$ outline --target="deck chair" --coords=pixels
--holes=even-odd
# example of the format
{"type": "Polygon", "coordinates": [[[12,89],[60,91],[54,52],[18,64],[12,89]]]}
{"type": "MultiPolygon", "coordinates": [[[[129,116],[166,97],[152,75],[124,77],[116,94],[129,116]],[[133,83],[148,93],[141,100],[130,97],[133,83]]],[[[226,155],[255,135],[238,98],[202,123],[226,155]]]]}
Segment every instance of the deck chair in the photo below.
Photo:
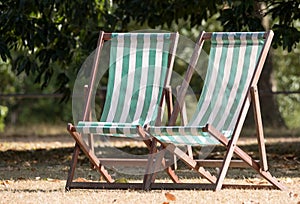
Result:
{"type": "MultiPolygon", "coordinates": [[[[219,190],[224,187],[240,187],[236,185],[223,184],[229,166],[246,166],[252,168],[272,185],[266,185],[266,187],[277,188],[282,190],[286,189],[284,185],[271,175],[268,169],[260,108],[257,85],[273,36],[273,31],[267,32],[223,32],[209,33],[203,32],[200,36],[179,94],[168,126],[148,126],[148,132],[154,139],[151,141],[162,145],[161,154],[155,153],[150,153],[147,170],[144,180],[144,189],[147,190],[158,188],[187,189],[212,189],[219,190]],[[175,126],[175,121],[183,103],[187,88],[193,74],[195,65],[204,42],[210,40],[211,46],[209,56],[209,61],[203,88],[198,103],[195,113],[187,125],[183,126],[175,126]],[[164,150],[169,151],[180,159],[190,168],[194,170],[209,181],[207,184],[192,184],[178,183],[160,184],[155,182],[156,169],[160,164],[158,159],[163,157],[164,150]],[[247,153],[237,146],[237,142],[239,138],[243,124],[250,106],[250,102],[252,102],[254,112],[260,161],[254,160],[247,153]],[[217,144],[223,145],[227,150],[224,159],[217,161],[213,160],[205,161],[200,161],[191,158],[179,148],[179,145],[190,145],[194,146],[203,145],[214,145],[217,144]],[[217,177],[205,169],[206,166],[213,167],[220,167],[220,171],[217,177]],[[242,160],[232,160],[234,152],[242,160]]],[[[242,185],[245,187],[249,187],[249,185],[242,185]]]]}
{"type": "MultiPolygon", "coordinates": [[[[164,99],[171,95],[168,90],[176,49],[178,37],[178,33],[108,33],[100,32],[98,43],[98,47],[94,58],[94,62],[85,100],[85,104],[83,118],[75,125],[69,124],[67,129],[76,142],[66,185],[66,191],[75,188],[142,188],[142,183],[135,184],[117,183],[115,181],[106,169],[104,164],[113,163],[118,163],[135,165],[140,161],[112,158],[99,159],[96,155],[93,148],[93,137],[97,135],[111,137],[121,137],[137,139],[142,139],[149,149],[151,144],[149,138],[147,138],[143,131],[143,126],[146,124],[159,125],[161,122],[163,107],[169,101],[164,99]],[[105,43],[109,43],[109,72],[106,96],[103,110],[101,116],[100,121],[91,121],[91,105],[93,98],[94,89],[97,87],[96,80],[100,59],[103,49],[105,43]],[[80,150],[87,156],[93,168],[97,170],[106,182],[82,182],[74,181],[73,179],[80,150]],[[86,134],[89,135],[88,143],[82,136],[86,134]]],[[[143,164],[146,166],[147,160],[146,158],[143,164]]]]}

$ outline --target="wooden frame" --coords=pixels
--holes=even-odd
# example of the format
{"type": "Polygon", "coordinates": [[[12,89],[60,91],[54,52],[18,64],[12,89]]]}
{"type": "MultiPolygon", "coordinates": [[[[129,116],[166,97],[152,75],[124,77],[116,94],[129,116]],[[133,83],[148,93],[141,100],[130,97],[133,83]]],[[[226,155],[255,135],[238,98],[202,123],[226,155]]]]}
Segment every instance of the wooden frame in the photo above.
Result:
{"type": "MultiPolygon", "coordinates": [[[[245,99],[234,130],[233,135],[230,141],[221,133],[212,126],[213,125],[208,124],[201,130],[204,132],[208,132],[222,144],[227,150],[224,160],[217,160],[201,161],[190,158],[188,155],[173,144],[168,144],[161,142],[156,139],[151,140],[154,146],[157,143],[162,145],[162,147],[175,155],[185,163],[190,168],[194,170],[209,181],[209,184],[185,183],[177,183],[170,187],[172,188],[181,189],[213,189],[217,191],[223,188],[231,187],[242,188],[274,188],[282,190],[286,190],[287,188],[269,173],[268,169],[264,139],[259,100],[257,86],[258,80],[262,71],[263,65],[266,59],[273,35],[273,31],[265,32],[264,38],[266,39],[258,62],[248,90],[248,94],[245,99]],[[239,138],[241,130],[251,102],[253,103],[255,123],[256,127],[258,147],[259,151],[260,161],[256,161],[250,157],[247,153],[237,146],[237,142],[239,138]],[[250,167],[256,171],[260,175],[268,181],[272,185],[227,185],[223,183],[229,167],[250,167]],[[214,167],[221,167],[219,175],[217,177],[213,176],[203,168],[207,166],[214,167]],[[234,153],[242,159],[237,161],[231,159],[234,153]]],[[[178,115],[181,110],[184,103],[184,97],[186,94],[187,88],[193,74],[194,68],[199,56],[199,53],[205,40],[210,40],[212,33],[208,33],[202,32],[198,40],[198,47],[196,47],[178,97],[172,114],[170,118],[169,125],[174,125],[178,115]]],[[[156,174],[157,173],[153,173],[153,168],[147,171],[146,172],[143,188],[145,190],[155,189],[157,186],[166,187],[166,184],[154,183],[156,174]]],[[[160,163],[159,158],[152,159],[154,157],[149,156],[148,166],[155,166],[155,163],[160,163]]]]}
{"type": "MultiPolygon", "coordinates": [[[[83,139],[80,133],[77,132],[75,126],[69,123],[67,127],[68,132],[74,139],[76,141],[69,170],[65,188],[67,192],[72,189],[83,188],[90,188],[94,189],[97,188],[101,189],[106,188],[111,189],[126,188],[126,189],[138,187],[142,188],[142,183],[133,184],[115,183],[115,181],[105,168],[105,165],[114,164],[114,165],[135,166],[147,166],[147,159],[126,159],[128,158],[120,159],[112,158],[98,159],[94,152],[94,141],[92,133],[88,137],[88,145],[83,139]],[[74,176],[80,150],[87,156],[93,169],[97,170],[106,182],[77,182],[73,181],[74,176]]],[[[89,84],[84,87],[85,97],[85,104],[83,117],[82,121],[91,121],[91,107],[90,107],[92,95],[92,87],[94,87],[96,74],[98,70],[97,69],[100,62],[99,60],[104,42],[111,39],[111,33],[106,33],[101,31],[99,36],[97,49],[96,52],[96,56],[93,63],[93,67],[89,84]]],[[[166,86],[170,80],[170,67],[173,67],[174,55],[177,47],[178,35],[177,33],[172,33],[171,38],[172,42],[169,55],[168,64],[168,69],[167,78],[165,82],[165,87],[160,104],[161,107],[165,103],[164,100],[166,100],[168,112],[172,112],[172,95],[170,87],[166,86]]],[[[136,126],[137,133],[138,133],[147,147],[152,152],[156,151],[156,147],[152,145],[152,140],[146,139],[145,130],[140,126],[136,126]]],[[[178,182],[178,179],[174,172],[170,167],[166,167],[166,171],[170,177],[174,182],[178,182]]],[[[159,114],[157,118],[156,124],[159,125],[161,121],[161,115],[159,114]]],[[[162,157],[162,164],[165,165],[166,161],[162,157]]]]}

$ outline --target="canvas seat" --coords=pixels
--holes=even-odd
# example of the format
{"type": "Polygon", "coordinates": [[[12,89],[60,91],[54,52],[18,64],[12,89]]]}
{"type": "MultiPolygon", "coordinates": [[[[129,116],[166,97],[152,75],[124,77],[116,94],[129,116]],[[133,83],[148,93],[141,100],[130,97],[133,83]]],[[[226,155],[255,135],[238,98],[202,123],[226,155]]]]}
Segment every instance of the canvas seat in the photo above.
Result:
{"type": "MultiPolygon", "coordinates": [[[[273,36],[273,31],[267,32],[220,32],[210,33],[202,32],[196,47],[184,81],[182,85],[168,126],[148,126],[148,132],[154,138],[153,143],[161,144],[163,150],[168,150],[170,152],[175,155],[191,168],[209,181],[208,185],[198,184],[186,184],[160,185],[155,183],[155,176],[157,172],[157,167],[160,162],[157,158],[163,158],[163,156],[156,153],[149,155],[148,167],[144,181],[144,189],[149,190],[158,187],[180,189],[184,188],[191,189],[202,188],[219,190],[223,187],[229,186],[223,184],[225,176],[230,165],[242,164],[248,167],[252,167],[255,171],[272,184],[272,186],[282,190],[286,187],[272,176],[268,170],[260,108],[257,85],[273,36]],[[175,126],[175,122],[184,102],[184,98],[190,81],[203,44],[207,40],[211,42],[209,57],[209,61],[203,87],[198,103],[197,107],[191,120],[185,126],[175,126]],[[258,146],[260,158],[259,162],[253,159],[244,151],[237,146],[237,142],[251,102],[253,104],[257,135],[258,146]],[[227,150],[224,159],[220,161],[212,160],[206,162],[197,160],[192,158],[180,149],[178,145],[206,146],[217,144],[223,145],[227,150]],[[205,169],[203,164],[209,164],[210,167],[220,167],[220,171],[219,175],[215,176],[205,169]],[[232,158],[234,152],[243,161],[234,163],[232,158]]],[[[160,154],[165,154],[162,150],[160,154]]]]}
{"type": "MultiPolygon", "coordinates": [[[[72,137],[75,139],[76,143],[66,186],[67,191],[73,188],[128,188],[134,184],[127,185],[117,184],[104,167],[103,162],[106,164],[110,162],[115,163],[119,161],[126,165],[131,164],[135,165],[139,161],[129,158],[129,160],[104,158],[105,162],[96,156],[93,147],[93,140],[94,136],[118,137],[138,139],[143,140],[146,145],[150,148],[150,139],[143,131],[144,124],[158,125],[161,121],[161,116],[164,106],[174,61],[178,37],[178,33],[106,33],[101,31],[93,67],[87,91],[83,117],[76,125],[68,124],[68,130],[72,137]],[[97,87],[96,80],[100,58],[103,47],[108,41],[109,45],[109,73],[105,101],[99,122],[91,119],[91,103],[94,98],[92,95],[97,87]],[[94,182],[74,182],[73,179],[80,148],[89,159],[95,169],[97,170],[108,183],[94,182]],[[87,134],[89,135],[89,144],[82,137],[87,134]]],[[[141,187],[141,183],[137,185],[141,187]]]]}

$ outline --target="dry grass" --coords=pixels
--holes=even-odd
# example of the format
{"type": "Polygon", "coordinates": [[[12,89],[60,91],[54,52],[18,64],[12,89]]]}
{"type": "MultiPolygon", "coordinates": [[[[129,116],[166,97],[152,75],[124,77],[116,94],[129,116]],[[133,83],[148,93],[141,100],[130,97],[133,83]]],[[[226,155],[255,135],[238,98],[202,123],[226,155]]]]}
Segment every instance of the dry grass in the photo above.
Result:
{"type": "MultiPolygon", "coordinates": [[[[31,180],[9,181],[5,185],[1,184],[0,191],[1,199],[0,203],[72,203],[156,203],[209,203],[242,203],[246,204],[261,203],[299,203],[300,199],[300,190],[299,179],[294,180],[286,185],[291,188],[298,188],[293,191],[263,190],[234,190],[226,189],[218,192],[208,191],[190,190],[170,191],[160,190],[148,192],[124,190],[73,190],[69,192],[65,192],[64,189],[65,181],[61,180],[37,180],[35,181],[31,180]],[[174,194],[175,201],[168,200],[166,193],[174,194]]],[[[284,178],[280,180],[287,182],[284,178]]]]}
{"type": "MultiPolygon", "coordinates": [[[[64,187],[72,152],[72,148],[74,144],[73,140],[65,133],[63,128],[59,128],[50,131],[50,136],[46,134],[47,127],[44,127],[45,131],[41,134],[37,134],[38,129],[31,129],[34,134],[23,131],[11,130],[0,137],[0,203],[162,203],[242,203],[246,204],[261,203],[300,203],[300,152],[299,148],[300,142],[300,138],[295,136],[283,137],[276,136],[274,137],[267,135],[267,148],[270,165],[270,171],[282,182],[290,189],[288,191],[268,190],[250,190],[226,189],[218,192],[195,190],[181,190],[173,191],[159,190],[148,192],[128,190],[73,190],[69,192],[65,192],[64,187]],[[16,134],[18,132],[23,134],[16,134]]],[[[256,178],[254,173],[236,170],[234,171],[229,171],[227,183],[259,183],[263,181],[259,178],[256,178]],[[237,175],[250,175],[250,177],[237,176],[237,175]]],[[[97,174],[90,169],[87,161],[82,155],[79,160],[79,167],[76,177],[91,178],[97,178],[97,174]]],[[[250,152],[254,151],[254,139],[244,138],[240,144],[250,152]]],[[[166,182],[165,178],[161,176],[161,182],[166,182]]],[[[196,177],[191,180],[196,182],[196,177]]],[[[119,146],[123,143],[115,143],[119,146]]]]}
{"type": "MultiPolygon", "coordinates": [[[[177,191],[167,191],[163,190],[147,192],[123,190],[73,190],[70,192],[65,192],[64,189],[65,182],[62,180],[48,180],[42,181],[22,180],[20,181],[5,181],[8,183],[0,188],[1,199],[0,203],[80,203],[168,203],[246,203],[299,203],[299,190],[296,190],[291,192],[286,192],[274,190],[223,190],[219,192],[187,190],[177,191]],[[176,201],[169,201],[165,194],[168,193],[174,195],[176,201]]],[[[287,186],[295,188],[296,186],[293,182],[287,186]]],[[[299,180],[293,181],[299,184],[299,180]]],[[[298,189],[300,185],[296,185],[298,189]]]]}

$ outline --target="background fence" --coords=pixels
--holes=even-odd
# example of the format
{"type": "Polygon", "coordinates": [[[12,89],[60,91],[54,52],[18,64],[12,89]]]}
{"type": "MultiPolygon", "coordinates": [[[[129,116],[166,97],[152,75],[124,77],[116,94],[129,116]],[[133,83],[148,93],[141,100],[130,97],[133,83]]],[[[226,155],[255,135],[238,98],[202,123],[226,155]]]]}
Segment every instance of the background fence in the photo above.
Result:
{"type": "MultiPolygon", "coordinates": [[[[60,102],[63,97],[63,94],[55,93],[48,93],[44,94],[38,93],[30,93],[25,94],[21,93],[15,94],[0,94],[0,105],[7,106],[9,110],[5,120],[5,125],[25,125],[29,123],[57,123],[55,124],[70,122],[73,120],[72,115],[72,102],[71,98],[68,102],[60,102]]],[[[298,101],[294,101],[290,108],[292,109],[290,112],[281,114],[285,121],[292,120],[295,124],[299,124],[299,126],[295,125],[289,125],[289,128],[296,128],[300,127],[300,122],[298,123],[297,120],[300,120],[300,108],[299,109],[292,107],[300,107],[298,101]],[[299,117],[295,118],[294,114],[299,116],[299,117]],[[289,116],[292,118],[287,118],[289,116]]],[[[300,98],[300,91],[284,91],[272,92],[260,91],[260,96],[274,96],[278,102],[283,98],[291,98],[296,96],[300,98]]],[[[105,95],[105,89],[102,89],[97,93],[98,97],[96,98],[104,99],[105,95]]],[[[279,109],[282,109],[279,102],[279,109]]]]}

